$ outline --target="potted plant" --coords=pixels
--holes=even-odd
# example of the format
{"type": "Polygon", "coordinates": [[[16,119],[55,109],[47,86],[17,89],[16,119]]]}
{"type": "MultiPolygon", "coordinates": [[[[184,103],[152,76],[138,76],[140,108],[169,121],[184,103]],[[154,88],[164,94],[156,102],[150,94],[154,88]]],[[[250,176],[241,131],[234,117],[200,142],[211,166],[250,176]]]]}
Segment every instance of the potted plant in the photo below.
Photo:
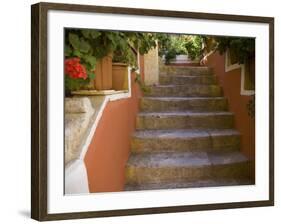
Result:
{"type": "Polygon", "coordinates": [[[70,30],[65,33],[65,40],[66,40],[64,53],[65,57],[64,67],[65,79],[65,92],[67,96],[71,96],[71,91],[77,90],[84,89],[88,88],[88,84],[96,77],[94,72],[96,65],[96,58],[93,54],[90,44],[87,40],[83,38],[79,31],[74,30],[70,30]]]}
{"type": "Polygon", "coordinates": [[[71,96],[71,92],[82,88],[87,85],[89,81],[85,66],[82,65],[80,61],[80,58],[75,57],[73,58],[69,58],[65,59],[65,66],[64,64],[65,69],[64,74],[65,72],[65,90],[66,96],[71,96]]]}
{"type": "Polygon", "coordinates": [[[89,83],[86,89],[107,90],[112,89],[112,53],[116,47],[118,42],[119,42],[120,36],[119,32],[99,31],[87,29],[69,29],[66,33],[66,45],[69,52],[71,52],[70,56],[74,56],[78,57],[85,63],[90,65],[86,65],[88,71],[94,74],[94,79],[92,78],[89,83]]]}
{"type": "Polygon", "coordinates": [[[82,33],[84,37],[90,39],[91,47],[97,60],[97,61],[95,69],[95,74],[96,76],[94,80],[93,85],[96,90],[108,90],[112,89],[112,53],[114,50],[116,46],[118,39],[118,32],[101,31],[91,30],[82,30],[82,33]]]}
{"type": "Polygon", "coordinates": [[[121,49],[120,45],[114,52],[113,56],[112,73],[112,79],[113,89],[116,90],[128,90],[128,66],[135,68],[137,67],[136,59],[137,55],[137,53],[129,44],[125,44],[121,49]]]}
{"type": "Polygon", "coordinates": [[[118,62],[113,62],[112,67],[112,86],[114,90],[128,90],[128,66],[126,63],[118,62]]]}
{"type": "Polygon", "coordinates": [[[145,34],[137,32],[123,32],[99,31],[87,29],[67,29],[65,33],[65,59],[73,59],[73,63],[86,73],[87,77],[80,74],[76,76],[68,75],[66,79],[66,86],[72,90],[85,89],[108,90],[113,88],[117,90],[128,89],[128,66],[136,67],[136,50],[134,53],[134,49],[138,49],[139,54],[146,54],[151,48],[156,46],[156,42],[155,35],[148,33],[145,34]],[[115,62],[112,69],[112,59],[115,62]]]}
{"type": "Polygon", "coordinates": [[[118,40],[113,56],[112,74],[113,82],[113,89],[118,90],[128,90],[128,65],[134,70],[138,69],[137,68],[137,57],[138,51],[142,55],[147,53],[151,48],[156,47],[156,35],[149,33],[130,32],[122,33],[121,31],[120,36],[121,38],[118,40]]]}
{"type": "Polygon", "coordinates": [[[93,85],[96,90],[108,90],[112,89],[112,55],[110,52],[109,54],[105,56],[97,61],[95,73],[96,73],[96,77],[93,81],[93,85]]]}

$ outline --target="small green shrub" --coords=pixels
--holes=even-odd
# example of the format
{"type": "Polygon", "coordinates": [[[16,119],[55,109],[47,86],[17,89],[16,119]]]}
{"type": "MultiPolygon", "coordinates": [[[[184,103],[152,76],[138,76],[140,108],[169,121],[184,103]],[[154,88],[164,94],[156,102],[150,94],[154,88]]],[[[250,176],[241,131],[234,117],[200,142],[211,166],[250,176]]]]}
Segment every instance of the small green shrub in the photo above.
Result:
{"type": "Polygon", "coordinates": [[[149,89],[151,88],[146,85],[145,84],[142,80],[141,77],[141,75],[137,73],[135,78],[135,82],[138,84],[140,88],[143,93],[148,93],[152,90],[149,89]]]}
{"type": "Polygon", "coordinates": [[[200,57],[202,54],[202,52],[203,36],[197,35],[182,35],[162,34],[158,34],[157,36],[159,44],[159,55],[161,56],[165,55],[165,63],[167,64],[178,55],[182,54],[187,55],[193,60],[200,57]]]}
{"type": "Polygon", "coordinates": [[[186,38],[186,40],[185,47],[189,57],[193,60],[198,58],[202,55],[203,51],[203,37],[201,36],[195,35],[197,36],[190,36],[186,38]]]}

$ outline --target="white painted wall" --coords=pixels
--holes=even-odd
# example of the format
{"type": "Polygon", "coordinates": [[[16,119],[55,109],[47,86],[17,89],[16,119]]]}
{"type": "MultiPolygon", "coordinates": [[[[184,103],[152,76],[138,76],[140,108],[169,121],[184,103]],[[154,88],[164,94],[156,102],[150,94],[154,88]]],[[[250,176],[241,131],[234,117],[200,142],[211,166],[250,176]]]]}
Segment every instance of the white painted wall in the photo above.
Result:
{"type": "Polygon", "coordinates": [[[89,193],[88,180],[86,167],[84,161],[80,159],[77,159],[67,166],[65,170],[65,194],[80,194],[89,193]]]}
{"type": "Polygon", "coordinates": [[[237,63],[233,64],[230,64],[229,50],[227,50],[227,52],[225,54],[225,71],[228,72],[237,69],[241,68],[241,76],[240,93],[242,95],[246,95],[250,96],[255,94],[255,91],[253,90],[246,90],[245,87],[245,64],[241,64],[237,63]]]}
{"type": "Polygon", "coordinates": [[[65,190],[65,194],[80,194],[89,193],[88,178],[87,173],[86,166],[84,162],[84,159],[99,123],[100,120],[103,114],[103,112],[108,103],[108,102],[118,100],[126,99],[131,97],[131,69],[132,68],[128,67],[128,92],[112,94],[108,95],[100,96],[92,96],[91,98],[95,103],[94,107],[95,113],[93,119],[93,123],[86,132],[85,141],[81,148],[81,150],[77,158],[72,162],[65,167],[65,175],[64,177],[65,181],[64,186],[65,190]]]}
{"type": "Polygon", "coordinates": [[[156,48],[152,49],[146,54],[144,56],[144,81],[146,85],[149,85],[158,84],[159,80],[159,74],[158,55],[158,45],[156,48]]]}

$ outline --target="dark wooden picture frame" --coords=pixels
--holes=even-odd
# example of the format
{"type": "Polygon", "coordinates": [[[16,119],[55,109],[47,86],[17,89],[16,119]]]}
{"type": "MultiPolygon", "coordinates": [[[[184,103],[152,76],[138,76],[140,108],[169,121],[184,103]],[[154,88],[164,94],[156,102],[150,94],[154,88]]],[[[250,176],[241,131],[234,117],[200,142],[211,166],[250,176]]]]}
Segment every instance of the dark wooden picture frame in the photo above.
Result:
{"type": "Polygon", "coordinates": [[[31,168],[32,172],[31,185],[31,218],[41,221],[49,220],[70,219],[132,215],[179,212],[233,208],[269,206],[274,206],[274,18],[268,17],[260,17],[231,15],[200,13],[177,11],[169,11],[131,8],[123,8],[96,6],[49,3],[39,3],[31,6],[31,26],[32,30],[31,35],[32,42],[31,49],[31,57],[32,61],[31,68],[31,75],[32,79],[31,86],[31,108],[32,144],[31,151],[32,161],[31,168]],[[162,207],[144,208],[120,210],[96,211],[80,212],[74,213],[48,214],[47,170],[47,156],[48,152],[47,137],[47,127],[48,123],[47,114],[48,109],[47,88],[47,47],[47,24],[47,14],[49,10],[56,10],[82,12],[94,12],[114,14],[123,14],[147,16],[154,16],[172,18],[189,18],[211,20],[220,20],[240,22],[251,22],[269,24],[269,88],[270,91],[269,96],[269,112],[270,116],[269,125],[269,190],[269,200],[210,204],[162,207]]]}

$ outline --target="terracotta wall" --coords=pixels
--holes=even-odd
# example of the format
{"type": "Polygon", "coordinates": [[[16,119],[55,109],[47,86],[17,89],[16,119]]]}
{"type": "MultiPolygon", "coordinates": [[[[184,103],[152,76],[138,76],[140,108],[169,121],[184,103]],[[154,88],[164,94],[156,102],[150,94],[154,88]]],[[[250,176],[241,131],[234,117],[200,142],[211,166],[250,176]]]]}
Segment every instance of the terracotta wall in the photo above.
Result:
{"type": "Polygon", "coordinates": [[[122,191],[125,183],[125,168],[130,152],[130,138],[135,129],[135,122],[139,107],[139,101],[141,94],[138,84],[135,83],[135,74],[132,74],[131,80],[132,94],[131,98],[109,102],[105,108],[94,135],[85,157],[85,161],[87,172],[90,192],[109,192],[122,191]]]}
{"type": "Polygon", "coordinates": [[[213,68],[216,75],[220,84],[223,88],[224,95],[228,100],[229,110],[235,113],[235,127],[241,134],[241,150],[245,155],[251,159],[254,159],[255,155],[255,120],[248,115],[247,104],[251,98],[251,96],[242,95],[240,94],[241,78],[241,69],[236,69],[225,73],[225,55],[221,55],[217,52],[208,57],[207,65],[213,68]]]}

